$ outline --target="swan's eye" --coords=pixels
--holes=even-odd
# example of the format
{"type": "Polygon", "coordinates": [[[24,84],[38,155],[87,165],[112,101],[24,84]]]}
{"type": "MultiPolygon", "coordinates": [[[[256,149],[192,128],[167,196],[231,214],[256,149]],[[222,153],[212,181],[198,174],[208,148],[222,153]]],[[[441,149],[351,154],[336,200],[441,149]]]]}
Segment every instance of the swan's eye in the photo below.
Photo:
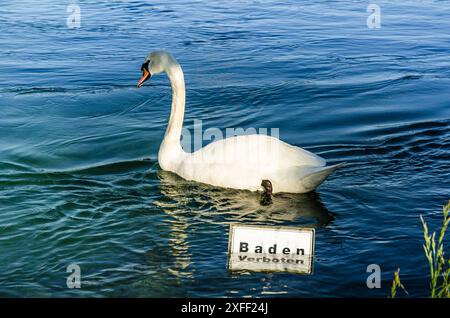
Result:
{"type": "Polygon", "coordinates": [[[149,61],[146,61],[146,62],[142,64],[141,69],[141,71],[145,71],[144,70],[148,71],[148,69],[149,61]]]}

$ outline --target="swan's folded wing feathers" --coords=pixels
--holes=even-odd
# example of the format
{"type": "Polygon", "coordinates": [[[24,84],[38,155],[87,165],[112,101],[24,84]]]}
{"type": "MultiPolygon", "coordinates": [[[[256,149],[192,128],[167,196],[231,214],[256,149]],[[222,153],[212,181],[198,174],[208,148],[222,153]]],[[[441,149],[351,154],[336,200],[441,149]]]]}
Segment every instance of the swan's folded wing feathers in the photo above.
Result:
{"type": "Polygon", "coordinates": [[[248,163],[250,167],[260,166],[269,169],[280,169],[288,167],[305,165],[312,166],[325,166],[326,162],[324,159],[308,151],[298,147],[290,145],[272,136],[260,135],[240,135],[213,142],[192,154],[192,159],[198,162],[202,162],[212,164],[238,164],[248,163]]]}
{"type": "Polygon", "coordinates": [[[281,151],[284,159],[286,157],[290,158],[294,162],[295,160],[296,165],[301,165],[322,166],[326,166],[326,160],[319,156],[302,148],[296,146],[290,145],[280,140],[284,145],[281,151]]]}

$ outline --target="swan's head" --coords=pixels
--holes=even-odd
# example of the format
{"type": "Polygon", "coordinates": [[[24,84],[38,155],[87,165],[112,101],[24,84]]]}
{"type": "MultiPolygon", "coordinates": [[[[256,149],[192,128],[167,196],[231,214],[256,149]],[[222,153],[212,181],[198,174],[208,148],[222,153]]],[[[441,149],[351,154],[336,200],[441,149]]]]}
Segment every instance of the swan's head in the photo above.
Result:
{"type": "Polygon", "coordinates": [[[141,67],[142,75],[137,85],[139,88],[143,86],[144,82],[151,78],[151,76],[159,73],[164,72],[172,65],[177,63],[175,59],[168,53],[164,51],[154,51],[145,58],[144,62],[141,67]]]}

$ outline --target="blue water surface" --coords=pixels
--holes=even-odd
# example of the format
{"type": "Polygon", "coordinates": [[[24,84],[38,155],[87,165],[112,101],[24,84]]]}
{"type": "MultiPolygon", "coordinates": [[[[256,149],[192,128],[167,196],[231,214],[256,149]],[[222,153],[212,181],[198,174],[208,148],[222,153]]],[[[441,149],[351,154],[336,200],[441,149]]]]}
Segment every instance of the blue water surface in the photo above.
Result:
{"type": "Polygon", "coordinates": [[[428,266],[422,250],[423,235],[419,217],[422,213],[432,229],[440,225],[442,206],[450,197],[450,3],[445,1],[375,1],[381,9],[381,29],[367,28],[368,1],[293,1],[246,0],[224,1],[77,1],[81,11],[81,28],[67,28],[69,1],[45,0],[39,1],[23,0],[1,3],[0,14],[0,296],[19,297],[154,297],[173,296],[204,297],[282,296],[299,297],[388,297],[394,270],[401,267],[401,279],[411,296],[428,296],[428,266]],[[216,188],[183,180],[158,168],[157,153],[169,117],[171,93],[166,76],[155,77],[143,88],[136,89],[144,56],[158,48],[171,52],[184,68],[187,90],[186,127],[192,130],[195,120],[202,120],[203,128],[279,128],[280,139],[322,155],[329,163],[348,162],[315,192],[307,195],[277,195],[272,206],[261,207],[257,193],[216,188]],[[306,276],[284,273],[229,273],[226,268],[228,231],[231,223],[316,227],[314,274],[306,276]],[[81,266],[82,289],[68,289],[66,267],[73,263],[81,266]],[[381,289],[369,289],[366,284],[368,264],[381,266],[381,289]]]}

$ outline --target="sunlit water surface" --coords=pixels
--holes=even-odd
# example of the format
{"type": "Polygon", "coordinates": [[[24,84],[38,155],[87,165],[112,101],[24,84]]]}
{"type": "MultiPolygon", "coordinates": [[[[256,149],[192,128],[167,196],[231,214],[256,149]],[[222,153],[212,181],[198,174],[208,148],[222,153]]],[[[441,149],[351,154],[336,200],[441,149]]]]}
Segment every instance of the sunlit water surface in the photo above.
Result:
{"type": "Polygon", "coordinates": [[[382,10],[382,29],[367,28],[367,1],[251,1],[81,1],[81,29],[67,29],[66,1],[46,0],[3,3],[0,9],[0,296],[192,296],[290,296],[294,297],[353,296],[387,297],[394,270],[400,266],[402,281],[412,296],[426,296],[428,268],[422,250],[422,236],[419,215],[424,215],[432,227],[440,224],[440,210],[450,194],[450,59],[450,4],[443,1],[377,1],[382,10]],[[158,168],[157,151],[166,126],[170,104],[170,87],[165,76],[156,77],[140,90],[135,87],[145,55],[156,48],[170,50],[184,68],[187,85],[186,127],[192,130],[195,119],[202,120],[204,129],[212,127],[279,128],[282,140],[322,155],[329,163],[348,162],[315,192],[308,195],[277,195],[272,206],[262,207],[257,193],[216,188],[188,182],[158,168]],[[313,275],[305,276],[283,273],[228,273],[226,267],[228,231],[230,223],[316,227],[316,252],[313,275]],[[66,267],[72,263],[81,265],[82,288],[75,290],[66,288],[66,267]],[[366,267],[374,262],[382,268],[382,289],[368,289],[366,267]]]}

